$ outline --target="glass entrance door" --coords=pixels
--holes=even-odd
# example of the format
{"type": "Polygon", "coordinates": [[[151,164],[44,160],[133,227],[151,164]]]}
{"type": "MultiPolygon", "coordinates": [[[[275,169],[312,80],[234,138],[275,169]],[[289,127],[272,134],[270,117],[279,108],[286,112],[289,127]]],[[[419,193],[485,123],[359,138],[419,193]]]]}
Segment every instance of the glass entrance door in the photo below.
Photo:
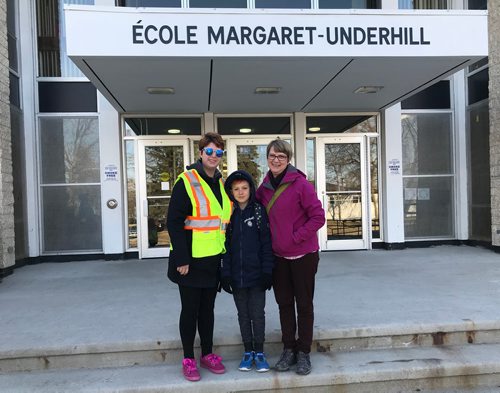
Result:
{"type": "Polygon", "coordinates": [[[318,192],[322,200],[326,215],[326,224],[319,233],[323,250],[331,250],[366,249],[370,247],[369,231],[370,225],[369,207],[367,187],[367,167],[366,140],[364,136],[345,136],[341,137],[317,138],[318,154],[318,192]]]}
{"type": "MultiPolygon", "coordinates": [[[[261,184],[268,170],[266,151],[267,146],[274,138],[250,138],[246,139],[230,139],[228,142],[228,175],[237,169],[249,172],[252,176],[257,188],[261,184]]],[[[289,142],[291,140],[284,139],[289,142]]]]}
{"type": "Polygon", "coordinates": [[[139,258],[165,257],[169,255],[170,240],[166,227],[167,212],[173,186],[178,175],[183,172],[188,162],[188,141],[156,140],[139,140],[138,145],[139,170],[138,183],[139,187],[137,204],[138,208],[138,219],[139,229],[138,233],[139,241],[139,258]]]}

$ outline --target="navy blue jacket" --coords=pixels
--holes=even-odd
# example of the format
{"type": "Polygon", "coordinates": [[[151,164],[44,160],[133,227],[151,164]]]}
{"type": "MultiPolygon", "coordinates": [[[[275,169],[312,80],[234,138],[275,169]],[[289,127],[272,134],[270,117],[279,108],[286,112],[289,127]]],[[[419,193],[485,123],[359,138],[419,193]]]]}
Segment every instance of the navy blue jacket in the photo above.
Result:
{"type": "Polygon", "coordinates": [[[236,171],[228,177],[225,184],[226,190],[234,203],[234,209],[226,236],[226,252],[223,256],[222,277],[231,277],[231,285],[236,288],[254,287],[260,285],[262,273],[271,274],[274,266],[274,256],[272,252],[269,223],[265,208],[261,204],[256,213],[255,204],[260,203],[255,200],[255,187],[251,177],[246,171],[236,171]],[[230,190],[232,181],[246,179],[250,185],[250,200],[243,211],[232,196],[230,190]],[[256,218],[259,211],[261,218],[256,218]]]}

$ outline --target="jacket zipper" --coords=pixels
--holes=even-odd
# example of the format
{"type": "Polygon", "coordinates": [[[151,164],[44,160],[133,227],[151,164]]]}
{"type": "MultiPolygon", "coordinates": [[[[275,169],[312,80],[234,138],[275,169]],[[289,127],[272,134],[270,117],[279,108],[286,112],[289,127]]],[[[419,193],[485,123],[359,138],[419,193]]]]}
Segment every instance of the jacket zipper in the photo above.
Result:
{"type": "Polygon", "coordinates": [[[240,287],[243,287],[243,239],[243,224],[242,226],[243,218],[243,210],[241,210],[240,213],[240,261],[240,287]]]}

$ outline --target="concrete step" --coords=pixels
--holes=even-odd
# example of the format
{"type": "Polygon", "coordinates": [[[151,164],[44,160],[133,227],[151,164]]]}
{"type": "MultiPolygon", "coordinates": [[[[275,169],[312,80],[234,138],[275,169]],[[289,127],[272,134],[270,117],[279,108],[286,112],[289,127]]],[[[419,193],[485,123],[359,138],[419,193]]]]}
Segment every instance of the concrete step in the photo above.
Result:
{"type": "MultiPolygon", "coordinates": [[[[75,345],[47,346],[42,343],[36,347],[25,348],[21,347],[0,350],[0,373],[10,372],[71,368],[97,368],[163,364],[170,365],[179,364],[183,355],[180,339],[159,341],[144,341],[100,342],[75,345]]],[[[419,325],[357,329],[321,329],[316,331],[312,351],[320,353],[332,353],[370,349],[386,349],[431,347],[447,345],[457,346],[471,344],[500,344],[500,329],[496,326],[465,323],[450,325],[433,325],[425,326],[419,325]]],[[[230,336],[225,328],[225,337],[215,335],[214,351],[229,360],[236,360],[241,356],[242,346],[239,332],[233,332],[230,336]]],[[[279,332],[270,332],[267,336],[265,351],[270,356],[278,356],[282,348],[279,332]]]]}
{"type": "MultiPolygon", "coordinates": [[[[215,375],[202,368],[202,380],[196,383],[185,381],[180,370],[180,364],[73,370],[68,369],[0,374],[0,393],[47,393],[68,392],[103,393],[107,392],[126,393],[187,392],[217,393],[224,392],[279,392],[388,393],[425,392],[434,393],[473,393],[500,392],[500,344],[481,345],[444,346],[365,350],[357,351],[316,353],[312,354],[313,372],[307,376],[299,376],[292,372],[278,373],[272,370],[268,373],[242,372],[237,370],[238,360],[224,361],[228,370],[225,375],[215,375]]],[[[276,361],[275,357],[269,359],[272,364],[276,361]]]]}

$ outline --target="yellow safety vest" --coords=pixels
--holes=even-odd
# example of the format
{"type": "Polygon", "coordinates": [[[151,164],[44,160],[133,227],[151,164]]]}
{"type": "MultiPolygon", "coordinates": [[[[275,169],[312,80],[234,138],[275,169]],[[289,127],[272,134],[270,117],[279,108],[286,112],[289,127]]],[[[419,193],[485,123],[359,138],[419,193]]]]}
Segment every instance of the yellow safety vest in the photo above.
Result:
{"type": "Polygon", "coordinates": [[[186,218],[184,229],[193,230],[192,251],[192,256],[196,258],[206,257],[220,254],[225,252],[225,234],[226,228],[230,220],[232,209],[232,204],[224,189],[224,184],[221,178],[219,184],[222,197],[223,206],[221,207],[210,187],[195,169],[191,169],[180,174],[176,181],[182,178],[186,190],[190,198],[193,209],[192,214],[186,218]]]}

